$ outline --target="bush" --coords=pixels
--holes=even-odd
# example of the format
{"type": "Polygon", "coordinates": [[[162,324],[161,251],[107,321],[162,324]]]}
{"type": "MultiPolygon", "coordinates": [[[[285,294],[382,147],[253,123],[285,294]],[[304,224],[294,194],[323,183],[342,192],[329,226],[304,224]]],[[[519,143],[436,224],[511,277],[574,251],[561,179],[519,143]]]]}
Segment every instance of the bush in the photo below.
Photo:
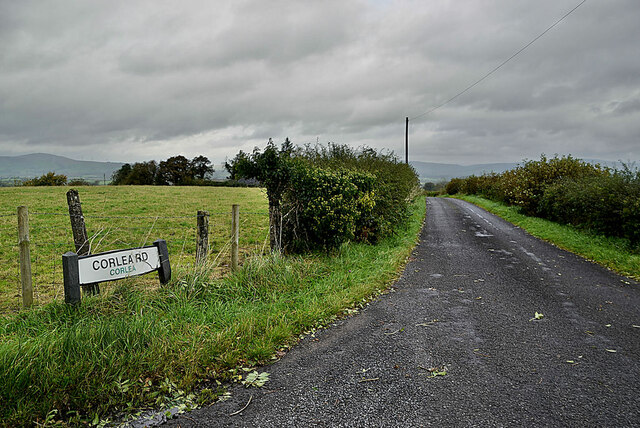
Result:
{"type": "Polygon", "coordinates": [[[447,194],[463,193],[480,195],[492,200],[518,206],[524,214],[537,216],[611,236],[627,238],[633,247],[640,243],[640,171],[632,171],[626,165],[622,171],[612,171],[599,165],[594,165],[569,156],[549,159],[542,155],[540,161],[527,161],[522,165],[503,173],[452,179],[445,188],[447,194]]]}
{"type": "Polygon", "coordinates": [[[540,200],[539,211],[540,216],[560,223],[569,224],[609,236],[623,237],[628,239],[633,247],[640,243],[640,181],[628,171],[621,171],[602,177],[586,177],[578,179],[568,179],[559,181],[548,187],[540,200]]]}
{"type": "Polygon", "coordinates": [[[319,249],[330,250],[349,240],[364,240],[372,243],[393,233],[395,227],[407,219],[409,214],[409,205],[419,192],[419,181],[413,168],[398,161],[392,154],[378,153],[371,148],[352,149],[347,146],[334,145],[295,148],[287,138],[279,150],[271,140],[263,152],[256,148],[251,154],[240,152],[226,167],[231,175],[231,179],[257,179],[266,187],[270,212],[270,237],[272,250],[299,251],[319,249]]]}
{"type": "Polygon", "coordinates": [[[465,180],[461,178],[454,178],[449,181],[445,187],[445,193],[449,195],[454,195],[461,192],[464,184],[465,180]]]}
{"type": "Polygon", "coordinates": [[[501,174],[486,174],[480,177],[472,176],[465,178],[454,178],[447,185],[445,189],[448,194],[464,193],[481,195],[493,200],[520,206],[526,215],[537,215],[539,202],[547,187],[560,180],[575,179],[586,177],[604,177],[610,174],[609,170],[598,165],[594,165],[569,156],[549,159],[542,154],[540,161],[525,161],[524,164],[501,174]]]}
{"type": "Polygon", "coordinates": [[[53,172],[49,172],[39,177],[28,180],[23,183],[24,186],[63,186],[67,184],[67,175],[57,174],[53,172]]]}
{"type": "Polygon", "coordinates": [[[606,176],[609,172],[598,165],[594,165],[569,156],[560,158],[556,157],[549,159],[542,155],[540,161],[526,161],[523,166],[519,166],[510,174],[505,174],[502,188],[506,194],[505,201],[521,207],[524,214],[531,215],[538,215],[538,204],[547,186],[559,180],[606,176]]]}
{"type": "Polygon", "coordinates": [[[311,249],[319,249],[328,250],[337,248],[343,243],[350,240],[366,240],[375,226],[376,219],[373,212],[376,202],[376,196],[374,191],[375,177],[367,173],[345,170],[334,170],[315,168],[300,162],[296,167],[291,180],[291,185],[283,195],[282,211],[285,222],[283,233],[287,236],[285,250],[299,252],[311,249]]]}
{"type": "Polygon", "coordinates": [[[318,168],[336,169],[344,169],[368,173],[375,177],[375,203],[366,238],[369,242],[375,242],[380,238],[392,234],[396,226],[404,222],[408,218],[410,204],[420,192],[418,177],[413,167],[400,161],[393,153],[388,152],[380,153],[371,148],[365,147],[354,149],[348,146],[331,143],[325,146],[319,145],[313,146],[309,145],[297,150],[296,156],[318,168]]]}
{"type": "Polygon", "coordinates": [[[75,178],[67,182],[68,187],[69,186],[89,186],[93,185],[93,184],[82,178],[75,178]]]}

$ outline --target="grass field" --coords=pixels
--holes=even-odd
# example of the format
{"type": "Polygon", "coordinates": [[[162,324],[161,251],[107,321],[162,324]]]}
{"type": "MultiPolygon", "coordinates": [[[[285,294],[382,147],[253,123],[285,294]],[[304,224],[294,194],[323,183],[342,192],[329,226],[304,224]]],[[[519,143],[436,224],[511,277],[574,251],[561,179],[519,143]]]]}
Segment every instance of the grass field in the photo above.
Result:
{"type": "MultiPolygon", "coordinates": [[[[92,242],[92,253],[151,244],[155,239],[165,239],[168,245],[172,266],[193,265],[195,258],[196,215],[199,209],[210,212],[210,260],[219,256],[219,269],[225,270],[231,222],[231,204],[239,204],[241,217],[240,236],[241,256],[261,250],[268,242],[268,208],[265,194],[262,190],[254,188],[123,186],[89,186],[78,188],[88,234],[92,242]]],[[[0,310],[0,314],[18,310],[22,303],[19,274],[19,257],[17,243],[17,206],[26,205],[29,211],[30,240],[35,305],[63,299],[61,254],[74,249],[66,198],[67,187],[14,187],[0,189],[0,310]]],[[[152,286],[159,281],[149,276],[137,279],[152,286]]],[[[102,289],[109,290],[109,286],[102,285],[102,289]]]]}
{"type": "MultiPolygon", "coordinates": [[[[75,425],[106,422],[116,415],[131,414],[148,407],[164,409],[177,406],[191,407],[212,402],[221,391],[213,381],[241,381],[247,370],[270,361],[278,351],[295,343],[302,333],[326,324],[342,314],[349,313],[387,287],[405,263],[414,245],[425,214],[424,198],[419,198],[411,207],[411,219],[391,236],[374,245],[348,243],[330,254],[319,253],[288,257],[271,254],[246,258],[239,271],[222,276],[215,273],[215,264],[193,267],[182,264],[169,284],[151,288],[133,278],[114,282],[111,292],[85,298],[80,306],[72,307],[59,301],[0,317],[0,422],[0,426],[22,426],[62,424],[75,425]],[[192,396],[205,379],[211,386],[192,396]]],[[[224,200],[216,190],[182,188],[166,192],[175,196],[193,191],[203,199],[215,195],[224,200]]],[[[247,206],[252,199],[256,205],[266,208],[261,192],[243,189],[247,206]]],[[[237,189],[220,189],[233,195],[237,189]]],[[[194,208],[199,198],[193,197],[194,208]]]]}
{"type": "Polygon", "coordinates": [[[517,207],[509,206],[472,195],[456,195],[455,197],[475,204],[522,228],[532,235],[549,242],[559,247],[579,255],[626,276],[640,281],[640,255],[637,250],[631,249],[628,240],[620,238],[607,237],[535,217],[527,216],[521,213],[517,207]]]}

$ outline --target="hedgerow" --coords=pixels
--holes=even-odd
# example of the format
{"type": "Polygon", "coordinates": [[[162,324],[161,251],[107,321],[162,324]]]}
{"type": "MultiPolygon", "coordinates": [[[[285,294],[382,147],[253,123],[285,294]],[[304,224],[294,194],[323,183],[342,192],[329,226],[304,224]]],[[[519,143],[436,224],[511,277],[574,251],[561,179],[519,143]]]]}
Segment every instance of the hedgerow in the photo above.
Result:
{"type": "Polygon", "coordinates": [[[615,171],[609,175],[598,177],[587,177],[580,179],[563,179],[547,187],[541,198],[538,212],[539,216],[565,224],[569,224],[610,236],[627,238],[634,247],[640,242],[640,178],[638,173],[633,174],[628,170],[623,171],[615,171]]]}
{"type": "Polygon", "coordinates": [[[226,167],[233,178],[257,179],[266,187],[269,203],[271,248],[276,251],[293,252],[335,249],[348,240],[374,242],[393,233],[395,228],[409,216],[409,205],[419,191],[419,181],[413,168],[398,161],[394,155],[389,153],[379,153],[370,148],[353,149],[344,145],[294,147],[288,139],[279,148],[270,140],[263,152],[257,147],[250,155],[241,151],[226,167]]]}
{"type": "Polygon", "coordinates": [[[489,199],[520,207],[523,213],[544,218],[611,236],[627,238],[632,246],[637,246],[640,242],[640,172],[634,172],[626,167],[622,170],[614,170],[574,158],[570,156],[548,159],[543,155],[539,161],[527,161],[515,168],[504,173],[453,179],[446,185],[445,192],[449,194],[462,193],[479,195],[489,199]]]}
{"type": "Polygon", "coordinates": [[[291,177],[291,185],[284,194],[281,203],[284,216],[284,231],[287,251],[299,252],[315,249],[326,250],[339,247],[343,242],[355,240],[365,240],[374,218],[373,210],[376,204],[375,177],[370,174],[342,169],[335,170],[316,168],[300,162],[291,177]]]}

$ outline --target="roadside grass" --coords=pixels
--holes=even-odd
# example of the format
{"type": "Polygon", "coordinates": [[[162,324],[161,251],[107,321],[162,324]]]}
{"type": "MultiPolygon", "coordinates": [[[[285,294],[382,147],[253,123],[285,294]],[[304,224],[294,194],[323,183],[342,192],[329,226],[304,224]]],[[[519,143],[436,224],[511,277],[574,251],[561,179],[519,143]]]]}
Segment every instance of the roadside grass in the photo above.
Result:
{"type": "MultiPolygon", "coordinates": [[[[148,245],[157,239],[166,239],[173,268],[184,264],[187,269],[193,266],[195,259],[195,239],[198,209],[210,212],[209,240],[212,261],[220,251],[227,252],[231,223],[231,204],[240,204],[240,248],[241,258],[262,249],[268,236],[268,206],[264,190],[254,188],[194,187],[168,186],[79,186],[78,189],[92,250],[97,252],[148,245]]],[[[30,215],[29,221],[34,298],[36,305],[63,300],[63,287],[61,261],[62,254],[74,249],[66,198],[67,186],[55,187],[24,187],[0,188],[0,293],[0,313],[19,310],[21,304],[17,238],[17,206],[27,205],[30,215]]],[[[103,287],[108,292],[110,284],[103,287]]]]}
{"type": "MultiPolygon", "coordinates": [[[[221,277],[215,274],[216,265],[211,263],[201,268],[184,266],[176,270],[173,280],[165,286],[152,290],[133,279],[118,282],[110,294],[85,298],[79,307],[70,307],[56,301],[31,310],[3,316],[0,325],[0,419],[5,426],[31,425],[37,423],[63,421],[71,425],[104,421],[116,414],[132,413],[141,408],[166,406],[179,398],[191,405],[198,403],[198,397],[189,396],[203,380],[215,381],[236,380],[244,368],[268,363],[279,349],[293,345],[303,333],[326,324],[357,307],[384,290],[404,265],[416,241],[425,213],[424,197],[413,203],[411,220],[397,234],[374,245],[346,243],[336,253],[289,257],[275,255],[257,256],[246,259],[238,272],[221,277]]],[[[207,400],[214,399],[219,392],[207,389],[207,400]]]]}
{"type": "Polygon", "coordinates": [[[477,196],[465,195],[456,195],[453,197],[470,202],[483,208],[522,228],[532,235],[585,258],[633,279],[640,280],[640,254],[629,247],[628,241],[620,238],[613,238],[588,232],[540,218],[527,216],[519,212],[518,208],[495,202],[477,196]]]}

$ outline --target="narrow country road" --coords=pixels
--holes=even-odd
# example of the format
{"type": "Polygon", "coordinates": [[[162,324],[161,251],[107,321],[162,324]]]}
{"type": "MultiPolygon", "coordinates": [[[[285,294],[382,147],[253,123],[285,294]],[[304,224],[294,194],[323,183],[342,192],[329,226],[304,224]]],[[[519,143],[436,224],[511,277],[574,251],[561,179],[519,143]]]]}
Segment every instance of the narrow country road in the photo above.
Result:
{"type": "Polygon", "coordinates": [[[325,427],[512,426],[640,426],[640,327],[640,284],[538,240],[510,224],[469,203],[452,199],[428,198],[427,221],[412,260],[391,291],[354,316],[306,338],[279,362],[261,369],[270,373],[270,381],[262,388],[233,387],[230,400],[170,420],[168,426],[325,427]],[[251,396],[251,403],[237,415],[229,416],[245,406],[251,396]],[[533,319],[536,312],[545,315],[540,319],[533,319]]]}

